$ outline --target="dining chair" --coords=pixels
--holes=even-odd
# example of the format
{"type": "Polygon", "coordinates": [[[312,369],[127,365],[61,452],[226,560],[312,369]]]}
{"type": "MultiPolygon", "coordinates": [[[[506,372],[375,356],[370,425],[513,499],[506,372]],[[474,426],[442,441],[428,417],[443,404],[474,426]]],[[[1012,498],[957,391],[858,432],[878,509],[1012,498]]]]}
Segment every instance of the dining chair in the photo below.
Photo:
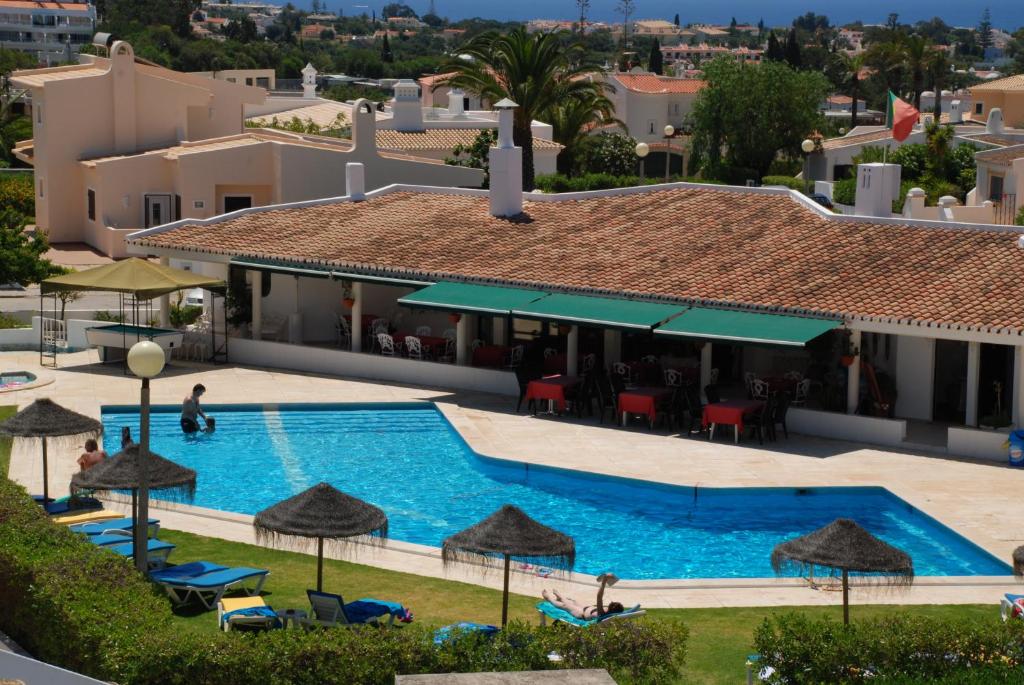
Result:
{"type": "Polygon", "coordinates": [[[423,360],[423,353],[421,341],[418,337],[412,336],[406,336],[404,340],[404,344],[406,348],[406,353],[408,358],[412,359],[423,360]]]}
{"type": "Polygon", "coordinates": [[[456,360],[456,340],[453,338],[446,338],[442,355],[438,357],[437,361],[448,363],[454,363],[456,360]]]}
{"type": "Polygon", "coordinates": [[[668,368],[663,371],[664,382],[667,387],[681,387],[683,384],[683,375],[679,370],[668,368]]]}
{"type": "Polygon", "coordinates": [[[456,340],[457,336],[457,332],[455,328],[448,328],[443,331],[442,335],[445,339],[452,340],[456,340]]]}
{"type": "Polygon", "coordinates": [[[648,364],[655,364],[659,363],[658,356],[651,354],[647,354],[649,355],[644,355],[640,357],[640,362],[648,364]]]}
{"type": "Polygon", "coordinates": [[[776,426],[781,426],[784,432],[784,436],[788,439],[788,429],[786,423],[786,419],[791,400],[788,392],[782,392],[778,394],[773,413],[769,430],[772,440],[776,440],[776,426]]]}
{"type": "Polygon", "coordinates": [[[744,421],[752,434],[756,434],[760,444],[764,444],[764,439],[767,435],[773,441],[772,432],[772,423],[775,411],[775,395],[767,398],[767,402],[756,412],[749,417],[749,421],[744,421]]]}
{"type": "Polygon", "coordinates": [[[337,345],[340,347],[351,347],[351,329],[348,320],[342,315],[338,315],[336,321],[336,329],[337,345]]]}
{"type": "Polygon", "coordinates": [[[791,380],[798,383],[804,379],[804,374],[799,371],[791,370],[784,373],[783,376],[786,379],[791,380]]]}
{"type": "Polygon", "coordinates": [[[717,385],[719,378],[719,368],[711,368],[709,375],[709,379],[712,384],[717,385]]]}
{"type": "Polygon", "coordinates": [[[755,400],[768,400],[769,386],[767,382],[758,378],[754,378],[749,385],[750,397],[755,400]]]}
{"type": "Polygon", "coordinates": [[[811,380],[807,378],[804,378],[796,384],[795,390],[795,394],[791,403],[794,406],[801,406],[805,405],[809,394],[811,380]]]}
{"type": "Polygon", "coordinates": [[[481,347],[486,343],[481,339],[477,338],[472,341],[470,345],[471,352],[477,349],[481,347]]]}
{"type": "Polygon", "coordinates": [[[632,384],[632,370],[630,366],[623,362],[613,362],[611,366],[612,376],[620,378],[624,384],[632,384]]]}
{"type": "Polygon", "coordinates": [[[557,350],[549,347],[544,349],[543,354],[545,359],[555,356],[557,354],[557,350]]]}
{"type": "Polygon", "coordinates": [[[704,393],[709,404],[714,404],[720,402],[721,399],[718,387],[714,384],[705,385],[704,393]]]}
{"type": "Polygon", "coordinates": [[[415,330],[415,335],[420,337],[425,336],[432,336],[432,330],[431,326],[427,325],[420,325],[415,330]]]}
{"type": "Polygon", "coordinates": [[[593,371],[596,366],[597,356],[595,353],[588,353],[582,357],[582,370],[585,375],[593,371]]]}
{"type": "Polygon", "coordinates": [[[368,341],[371,345],[371,351],[379,345],[379,334],[382,333],[388,334],[390,331],[390,323],[388,319],[384,318],[376,318],[371,321],[368,331],[366,333],[368,341]]]}
{"type": "Polygon", "coordinates": [[[389,333],[381,332],[376,335],[376,338],[379,349],[381,355],[388,356],[395,356],[395,350],[394,339],[389,333]]]}
{"type": "Polygon", "coordinates": [[[518,345],[513,347],[509,354],[507,368],[516,368],[522,363],[524,352],[524,348],[522,345],[518,345]]]}

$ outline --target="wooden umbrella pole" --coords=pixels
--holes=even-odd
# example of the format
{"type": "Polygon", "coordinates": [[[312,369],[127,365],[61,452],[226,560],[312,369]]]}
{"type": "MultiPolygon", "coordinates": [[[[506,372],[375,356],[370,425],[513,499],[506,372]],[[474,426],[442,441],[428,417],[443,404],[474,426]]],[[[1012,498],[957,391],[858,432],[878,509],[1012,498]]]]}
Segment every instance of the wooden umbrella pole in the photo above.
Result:
{"type": "Polygon", "coordinates": [[[323,560],[323,537],[317,537],[318,547],[318,555],[317,578],[317,591],[322,593],[322,582],[323,560]]]}
{"type": "Polygon", "coordinates": [[[509,594],[510,566],[510,554],[504,554],[504,585],[503,592],[502,615],[502,628],[507,625],[509,594]]]}
{"type": "Polygon", "coordinates": [[[48,492],[48,465],[47,442],[46,438],[42,437],[42,453],[43,475],[43,501],[44,505],[49,501],[48,492]]]}
{"type": "Polygon", "coordinates": [[[843,568],[842,573],[843,606],[843,612],[844,624],[849,625],[849,590],[848,571],[843,568]]]}

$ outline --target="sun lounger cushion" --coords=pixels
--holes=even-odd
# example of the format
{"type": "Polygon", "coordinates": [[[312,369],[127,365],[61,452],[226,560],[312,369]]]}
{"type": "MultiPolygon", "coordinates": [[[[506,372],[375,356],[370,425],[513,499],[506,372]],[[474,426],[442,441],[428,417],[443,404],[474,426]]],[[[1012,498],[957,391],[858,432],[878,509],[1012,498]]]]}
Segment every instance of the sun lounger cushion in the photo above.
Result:
{"type": "Polygon", "coordinates": [[[53,516],[52,520],[56,523],[70,525],[111,520],[123,518],[123,514],[117,512],[104,510],[90,511],[83,513],[71,513],[64,515],[53,516]]]}
{"type": "MultiPolygon", "coordinates": [[[[107,521],[94,523],[86,523],[73,525],[69,528],[74,532],[90,535],[96,535],[101,534],[107,531],[118,530],[130,531],[133,526],[133,519],[129,518],[119,518],[107,521]]],[[[152,528],[159,525],[159,519],[149,518],[149,526],[152,528]]]]}
{"type": "MultiPolygon", "coordinates": [[[[119,544],[106,545],[102,548],[110,550],[123,556],[129,557],[134,555],[133,544],[130,540],[119,544]]],[[[147,545],[148,552],[152,553],[159,552],[170,551],[174,549],[175,545],[171,543],[163,541],[150,539],[147,545]]]]}
{"type": "Polygon", "coordinates": [[[51,515],[61,515],[76,512],[80,513],[82,512],[102,509],[102,504],[99,500],[89,497],[81,497],[83,498],[70,499],[63,501],[58,501],[48,502],[42,505],[46,512],[51,515]]]}
{"type": "Polygon", "coordinates": [[[160,582],[182,582],[194,577],[213,572],[226,570],[228,567],[210,562],[206,561],[196,561],[165,568],[151,572],[150,576],[153,581],[160,582]]]}
{"type": "Polygon", "coordinates": [[[433,642],[437,645],[442,645],[460,636],[468,634],[481,634],[487,637],[491,637],[501,630],[493,625],[475,623],[471,622],[461,622],[442,627],[434,632],[433,642]]]}
{"type": "Polygon", "coordinates": [[[248,578],[267,574],[268,570],[243,567],[232,567],[178,580],[192,587],[202,589],[211,589],[238,582],[248,578]]]}
{"type": "Polygon", "coordinates": [[[350,623],[364,623],[372,619],[391,614],[401,622],[412,622],[412,612],[407,609],[399,603],[385,601],[368,598],[364,598],[344,605],[344,610],[346,617],[350,623]]]}
{"type": "Polygon", "coordinates": [[[99,546],[103,546],[119,544],[132,541],[132,536],[118,533],[110,533],[108,534],[93,535],[86,538],[92,543],[99,546]]]}

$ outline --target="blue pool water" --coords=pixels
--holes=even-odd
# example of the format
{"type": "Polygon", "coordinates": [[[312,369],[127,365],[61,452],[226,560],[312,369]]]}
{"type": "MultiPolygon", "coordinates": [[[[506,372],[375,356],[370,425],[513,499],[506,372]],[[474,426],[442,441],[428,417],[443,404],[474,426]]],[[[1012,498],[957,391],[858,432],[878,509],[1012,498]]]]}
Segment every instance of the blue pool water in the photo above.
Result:
{"type": "MultiPolygon", "coordinates": [[[[216,433],[189,437],[181,433],[177,407],[158,407],[153,411],[152,450],[199,472],[195,505],[251,515],[322,480],[386,510],[393,539],[438,546],[445,537],[479,521],[505,503],[514,503],[538,520],[576,538],[577,571],[594,574],[609,570],[629,579],[732,577],[765,577],[773,575],[769,560],[773,545],[809,531],[846,516],[913,556],[917,575],[1009,575],[1009,566],[882,488],[691,488],[607,477],[485,458],[472,451],[433,405],[208,405],[205,410],[217,419],[216,433]]],[[[105,435],[117,437],[125,424],[138,436],[138,413],[130,407],[103,408],[105,435]]]]}

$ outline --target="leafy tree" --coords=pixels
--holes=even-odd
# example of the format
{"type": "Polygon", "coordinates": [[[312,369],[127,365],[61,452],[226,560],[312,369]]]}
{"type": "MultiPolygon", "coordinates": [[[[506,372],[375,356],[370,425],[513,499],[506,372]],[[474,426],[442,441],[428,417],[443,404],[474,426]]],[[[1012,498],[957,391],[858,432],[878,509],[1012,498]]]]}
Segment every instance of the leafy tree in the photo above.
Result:
{"type": "Polygon", "coordinates": [[[659,75],[663,74],[663,58],[660,47],[660,43],[656,37],[651,46],[648,61],[648,70],[659,75]]]}
{"type": "Polygon", "coordinates": [[[987,6],[983,11],[982,15],[976,30],[977,36],[977,43],[982,52],[993,44],[993,33],[990,10],[987,6]]]}
{"type": "Polygon", "coordinates": [[[238,41],[242,43],[248,43],[258,39],[258,34],[257,28],[254,21],[246,15],[227,23],[222,32],[227,38],[238,41]]]}
{"type": "Polygon", "coordinates": [[[42,281],[54,274],[57,267],[43,256],[49,247],[45,234],[38,231],[31,236],[24,231],[27,221],[25,216],[11,209],[0,209],[0,284],[16,283],[24,286],[42,281]]]}
{"type": "Polygon", "coordinates": [[[768,62],[752,67],[728,58],[721,58],[704,65],[706,86],[698,95],[692,115],[693,129],[692,145],[694,161],[709,177],[741,180],[745,177],[764,177],[779,154],[798,158],[802,141],[823,123],[817,106],[829,93],[829,84],[822,74],[810,72],[798,72],[784,63],[768,62]]]}
{"type": "Polygon", "coordinates": [[[103,0],[97,3],[97,12],[103,19],[103,27],[117,34],[124,35],[130,32],[133,25],[149,26],[162,25],[169,26],[178,36],[187,37],[191,31],[191,15],[202,6],[200,0],[103,0]]]}
{"type": "Polygon", "coordinates": [[[400,3],[389,3],[384,6],[382,10],[382,17],[405,18],[418,18],[417,13],[408,5],[400,3]]]}
{"type": "Polygon", "coordinates": [[[792,27],[788,33],[784,51],[784,58],[787,64],[794,69],[799,69],[802,65],[802,60],[801,49],[796,29],[792,27]]]}
{"type": "Polygon", "coordinates": [[[813,34],[821,30],[826,30],[830,28],[830,22],[827,16],[823,15],[818,15],[813,12],[809,11],[793,21],[793,27],[813,34]]]}
{"type": "Polygon", "coordinates": [[[606,124],[617,123],[625,129],[625,125],[614,117],[614,104],[603,94],[589,93],[563,101],[548,111],[545,120],[552,125],[554,140],[565,147],[557,158],[558,169],[561,174],[571,175],[579,172],[585,141],[590,138],[589,133],[593,127],[606,124]]]}
{"type": "Polygon", "coordinates": [[[480,169],[484,170],[484,180],[482,187],[489,188],[489,150],[497,143],[497,132],[492,129],[484,129],[476,137],[472,143],[468,145],[458,144],[452,148],[452,155],[444,160],[446,164],[480,169]]]}
{"type": "Polygon", "coordinates": [[[322,41],[331,41],[335,39],[335,30],[327,28],[321,31],[318,38],[322,41]]]}
{"type": "Polygon", "coordinates": [[[949,162],[950,145],[955,134],[953,126],[941,124],[937,121],[930,121],[925,128],[926,146],[928,152],[927,165],[926,169],[928,174],[934,178],[944,180],[950,179],[951,169],[949,162]]]}
{"type": "Polygon", "coordinates": [[[583,141],[579,152],[582,169],[586,174],[601,173],[616,176],[623,176],[635,174],[639,160],[635,152],[637,141],[630,136],[620,133],[601,133],[596,135],[586,137],[583,141]]]}
{"type": "Polygon", "coordinates": [[[678,27],[680,26],[680,17],[678,13],[676,13],[673,21],[675,26],[678,27]]]}
{"type": "Polygon", "coordinates": [[[561,102],[594,94],[603,94],[610,88],[605,82],[581,77],[599,70],[597,66],[585,59],[585,48],[577,41],[571,41],[568,32],[527,34],[521,26],[505,35],[489,32],[473,39],[457,51],[461,54],[470,56],[469,60],[457,58],[448,67],[456,73],[445,84],[474,94],[493,103],[508,97],[518,105],[514,112],[513,137],[516,145],[523,148],[523,188],[530,191],[534,186],[533,141],[531,122],[541,118],[561,102]]]}

